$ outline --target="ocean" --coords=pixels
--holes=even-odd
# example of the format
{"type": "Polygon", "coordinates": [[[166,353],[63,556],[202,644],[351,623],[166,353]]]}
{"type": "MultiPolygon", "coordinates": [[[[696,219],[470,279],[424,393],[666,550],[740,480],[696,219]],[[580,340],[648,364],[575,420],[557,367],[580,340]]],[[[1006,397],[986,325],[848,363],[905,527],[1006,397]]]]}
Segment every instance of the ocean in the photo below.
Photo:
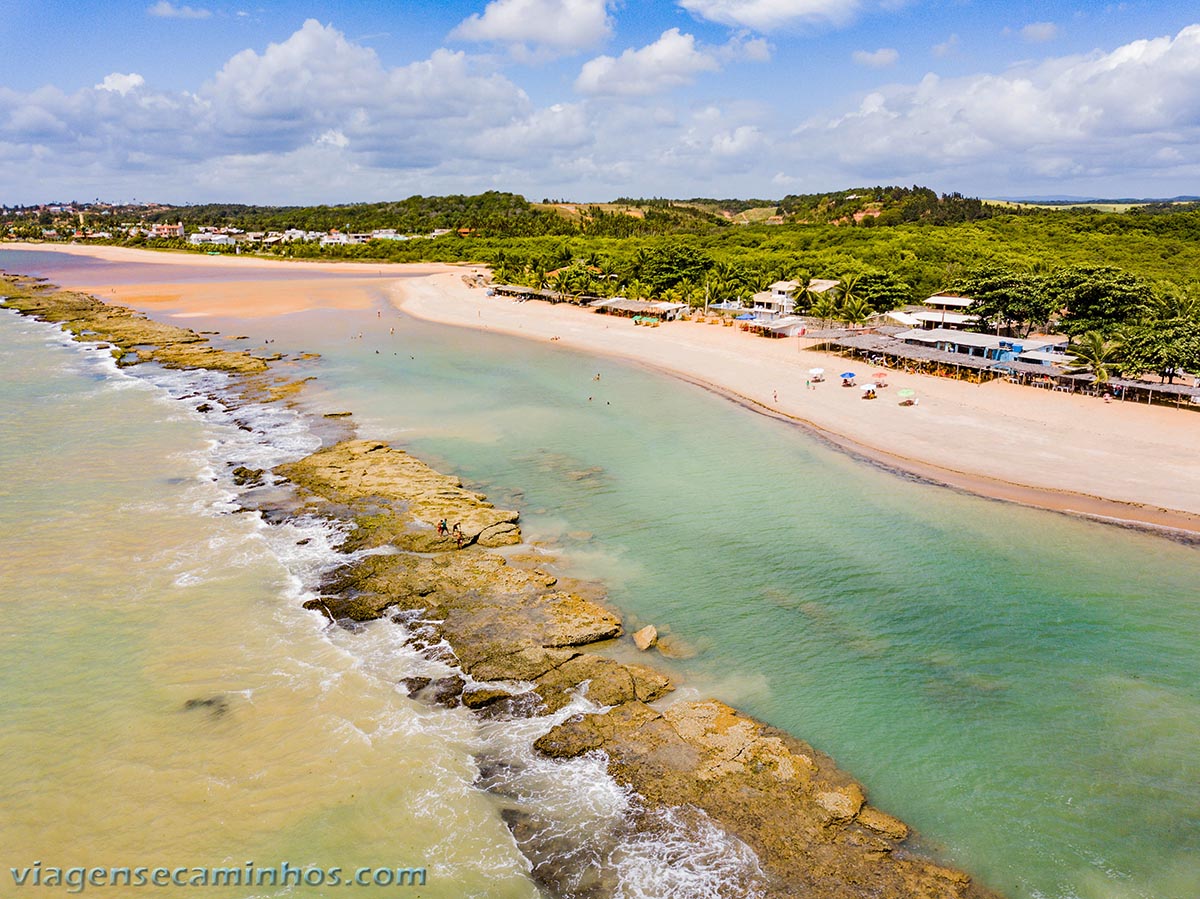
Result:
{"type": "MultiPolygon", "coordinates": [[[[336,533],[317,520],[270,526],[238,508],[232,465],[273,466],[316,448],[320,412],[352,410],[361,436],[386,439],[483,489],[498,506],[521,509],[523,532],[567,573],[602,580],[630,629],[652,622],[690,657],[654,660],[679,678],[682,697],[715,696],[815,744],[866,785],[872,802],[916,827],[920,847],[1011,897],[1102,899],[1190,897],[1200,881],[1200,552],[1155,536],[964,495],[900,476],[832,449],[812,434],[639,367],[506,337],[429,325],[397,314],[381,298],[377,311],[316,311],[267,319],[183,319],[189,327],[245,334],[277,351],[322,353],[300,410],[248,406],[196,413],[197,402],[226,395],[216,375],[115,368],[102,352],[65,341],[56,328],[0,313],[4,383],[0,445],[0,593],[7,607],[0,660],[4,867],[155,865],[425,869],[425,896],[539,896],[506,822],[516,810],[548,822],[566,869],[600,861],[615,871],[615,896],[735,896],[754,866],[738,843],[664,823],[657,845],[625,835],[632,804],[594,758],[563,765],[532,757],[527,742],[550,722],[495,723],[409,701],[398,679],[433,672],[400,625],[380,621],[351,633],[300,607],[335,558],[336,533]],[[511,772],[503,792],[480,789],[479,771],[500,763],[511,772]]],[[[0,267],[83,283],[109,277],[46,254],[0,253],[0,267]]]]}

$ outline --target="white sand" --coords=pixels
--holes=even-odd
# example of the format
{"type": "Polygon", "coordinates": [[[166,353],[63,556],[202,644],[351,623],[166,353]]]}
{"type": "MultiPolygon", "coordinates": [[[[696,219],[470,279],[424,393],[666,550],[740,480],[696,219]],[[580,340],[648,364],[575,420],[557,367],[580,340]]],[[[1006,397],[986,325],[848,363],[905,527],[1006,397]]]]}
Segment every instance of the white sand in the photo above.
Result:
{"type": "Polygon", "coordinates": [[[875,401],[863,400],[859,388],[843,388],[838,373],[855,370],[860,385],[875,371],[861,361],[801,350],[797,339],[770,340],[730,327],[677,321],[653,328],[634,325],[630,319],[601,315],[570,305],[512,301],[466,287],[456,274],[398,282],[392,289],[400,307],[416,317],[459,326],[486,329],[544,341],[554,338],[563,346],[637,361],[716,388],[740,401],[815,427],[844,445],[901,468],[980,493],[1060,510],[1200,531],[1200,414],[1191,411],[1072,395],[997,381],[979,385],[939,377],[888,372],[888,385],[875,401]],[[896,393],[901,387],[915,389],[919,404],[900,407],[896,393]],[[827,381],[806,390],[809,368],[824,367],[827,381]]]}
{"type": "MultiPolygon", "coordinates": [[[[366,288],[388,287],[401,309],[416,317],[457,326],[491,330],[639,362],[713,388],[759,410],[814,427],[846,447],[908,471],[981,494],[1069,512],[1200,532],[1200,415],[1192,411],[1058,393],[997,381],[981,384],[890,371],[889,384],[874,401],[863,401],[860,389],[840,387],[839,372],[854,370],[861,385],[872,375],[871,367],[836,356],[801,350],[796,339],[768,340],[733,328],[680,321],[652,329],[572,306],[506,300],[466,286],[461,278],[472,268],[438,264],[404,265],[305,262],[143,251],[123,248],[43,245],[41,249],[90,255],[115,262],[214,267],[228,271],[229,279],[218,282],[86,286],[98,295],[142,309],[252,317],[319,308],[365,309],[374,301],[366,288]],[[252,269],[283,268],[297,276],[286,280],[253,280],[252,269]],[[915,390],[920,404],[901,408],[895,392],[905,387],[915,390]],[[827,381],[806,391],[809,368],[824,367],[827,381]]],[[[36,245],[8,244],[7,249],[35,249],[36,245]]]]}

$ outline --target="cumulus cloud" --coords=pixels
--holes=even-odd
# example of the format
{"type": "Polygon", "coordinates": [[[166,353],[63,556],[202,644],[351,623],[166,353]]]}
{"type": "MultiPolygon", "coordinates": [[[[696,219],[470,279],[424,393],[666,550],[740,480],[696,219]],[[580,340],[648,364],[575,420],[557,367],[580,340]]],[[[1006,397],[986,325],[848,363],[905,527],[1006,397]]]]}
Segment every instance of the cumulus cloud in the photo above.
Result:
{"type": "Polygon", "coordinates": [[[147,9],[148,14],[155,17],[186,19],[204,19],[211,16],[211,11],[203,8],[195,8],[186,5],[180,6],[175,6],[167,0],[161,0],[147,9]]]}
{"type": "Polygon", "coordinates": [[[743,125],[731,130],[719,132],[711,140],[711,152],[718,156],[729,157],[741,156],[756,150],[764,143],[764,137],[757,127],[750,125],[743,125]]]}
{"type": "Polygon", "coordinates": [[[795,134],[807,145],[837,147],[840,161],[862,172],[888,170],[925,171],[970,166],[1049,177],[1123,175],[1162,165],[1161,151],[1175,151],[1195,166],[1200,160],[1200,25],[1193,25],[1170,37],[1136,41],[1106,53],[1053,59],[1036,66],[1015,68],[999,75],[985,74],[948,80],[930,74],[914,85],[895,85],[866,95],[854,112],[828,120],[807,122],[795,134]]]}
{"type": "Polygon", "coordinates": [[[309,20],[285,41],[232,56],[210,81],[193,92],[162,92],[149,89],[138,75],[115,73],[94,87],[69,94],[52,87],[26,93],[0,88],[0,131],[4,141],[22,149],[23,170],[7,169],[0,184],[63,183],[104,173],[106,185],[138,180],[131,194],[145,197],[159,182],[172,192],[197,190],[205,172],[226,166],[229,177],[219,188],[227,196],[236,173],[262,167],[240,187],[266,201],[261,170],[287,168],[283,198],[318,189],[334,189],[330,158],[337,158],[339,174],[351,169],[371,174],[376,184],[389,183],[394,175],[435,169],[471,135],[529,116],[533,107],[525,93],[499,73],[477,71],[465,54],[439,49],[424,59],[399,67],[385,67],[372,50],[350,41],[335,28],[309,20]]]}
{"type": "Polygon", "coordinates": [[[1056,38],[1059,32],[1058,26],[1052,22],[1035,22],[1024,26],[1020,31],[1021,39],[1031,43],[1041,43],[1048,42],[1056,38]]]}
{"type": "Polygon", "coordinates": [[[589,94],[628,95],[643,95],[690,83],[698,73],[719,70],[719,63],[711,53],[697,49],[695,38],[689,34],[682,34],[678,28],[670,28],[653,43],[639,49],[628,49],[618,58],[607,56],[596,57],[584,64],[574,86],[580,91],[589,94]]]}
{"type": "Polygon", "coordinates": [[[119,73],[110,73],[101,82],[95,85],[93,89],[118,93],[124,95],[131,91],[144,85],[144,79],[140,74],[134,73],[125,74],[119,73]]]}
{"type": "Polygon", "coordinates": [[[596,46],[612,33],[612,22],[608,12],[610,0],[492,0],[481,14],[473,14],[458,25],[451,34],[452,38],[505,44],[519,52],[528,53],[531,49],[551,53],[571,52],[596,46]]]}
{"type": "Polygon", "coordinates": [[[852,55],[853,61],[860,65],[872,68],[884,68],[894,65],[899,59],[899,52],[892,48],[881,48],[874,51],[855,51],[852,55]]]}
{"type": "Polygon", "coordinates": [[[793,24],[842,24],[852,19],[860,5],[859,0],[677,0],[680,6],[702,19],[731,26],[749,28],[762,32],[768,32],[793,24]]]}

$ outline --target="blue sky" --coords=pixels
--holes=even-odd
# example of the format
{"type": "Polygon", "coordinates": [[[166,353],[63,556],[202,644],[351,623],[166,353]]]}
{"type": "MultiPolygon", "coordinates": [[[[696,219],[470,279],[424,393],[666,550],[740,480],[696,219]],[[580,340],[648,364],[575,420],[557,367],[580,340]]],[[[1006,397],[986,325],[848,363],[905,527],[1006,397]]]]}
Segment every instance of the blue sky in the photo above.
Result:
{"type": "Polygon", "coordinates": [[[1200,8],[1180,2],[992,2],[988,0],[488,0],[245,3],[211,0],[73,3],[6,0],[0,26],[0,203],[79,199],[285,203],[344,202],[493,189],[586,201],[623,195],[765,197],[884,183],[919,184],[970,195],[1167,196],[1200,192],[1200,8]]]}

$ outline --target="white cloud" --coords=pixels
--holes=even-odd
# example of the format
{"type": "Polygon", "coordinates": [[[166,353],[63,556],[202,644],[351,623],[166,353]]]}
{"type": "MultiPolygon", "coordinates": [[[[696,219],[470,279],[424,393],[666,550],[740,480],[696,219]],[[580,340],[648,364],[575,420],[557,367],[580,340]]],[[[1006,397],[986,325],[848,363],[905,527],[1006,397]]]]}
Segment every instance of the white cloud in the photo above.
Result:
{"type": "Polygon", "coordinates": [[[744,125],[729,131],[724,131],[714,135],[711,141],[711,150],[716,156],[731,157],[742,156],[758,149],[764,142],[763,135],[756,126],[744,125]]]}
{"type": "Polygon", "coordinates": [[[859,0],[678,0],[679,5],[700,18],[726,25],[749,28],[762,32],[768,32],[793,24],[842,24],[852,19],[860,5],[859,0]]]}
{"type": "Polygon", "coordinates": [[[627,49],[618,59],[611,56],[599,56],[584,64],[575,83],[576,89],[587,94],[624,95],[646,95],[689,83],[700,73],[719,70],[720,65],[712,53],[698,50],[693,35],[681,33],[677,27],[666,31],[653,43],[639,49],[627,49]]]}
{"type": "Polygon", "coordinates": [[[338,149],[344,149],[349,146],[350,141],[342,131],[334,129],[330,129],[318,137],[315,142],[316,144],[334,147],[338,149]]]}
{"type": "Polygon", "coordinates": [[[768,41],[760,37],[752,37],[749,32],[743,31],[732,36],[726,44],[717,49],[717,54],[723,62],[728,62],[742,60],[753,62],[770,62],[774,50],[768,41]]]}
{"type": "MultiPolygon", "coordinates": [[[[113,190],[130,182],[126,195],[146,196],[157,187],[164,198],[202,189],[208,171],[226,170],[228,176],[214,188],[224,197],[234,192],[270,201],[269,188],[279,189],[276,200],[309,198],[319,191],[321,199],[336,199],[335,186],[347,170],[361,173],[365,181],[352,192],[357,197],[411,175],[441,166],[474,135],[528,116],[534,111],[527,95],[500,74],[478,70],[464,54],[442,49],[410,65],[386,68],[371,49],[353,43],[337,30],[311,20],[283,42],[236,54],[196,92],[162,92],[148,89],[137,76],[114,73],[97,86],[68,95],[53,87],[26,93],[0,88],[0,131],[4,141],[23,149],[21,167],[5,167],[0,184],[95,184],[101,180],[113,190]],[[269,182],[262,173],[285,169],[288,177],[269,182]]],[[[414,191],[428,191],[426,186],[413,182],[414,191]]]]}
{"type": "Polygon", "coordinates": [[[118,93],[124,95],[131,91],[144,85],[144,79],[140,74],[134,73],[125,74],[119,73],[110,73],[101,82],[95,85],[94,89],[118,93]]]}
{"type": "Polygon", "coordinates": [[[1058,35],[1059,30],[1057,24],[1050,22],[1036,22],[1024,26],[1020,31],[1022,39],[1030,43],[1044,43],[1055,39],[1058,35]]]}
{"type": "Polygon", "coordinates": [[[944,42],[937,44],[932,47],[932,53],[938,57],[945,57],[953,55],[957,50],[960,42],[960,38],[956,33],[952,33],[944,42]]]}
{"type": "Polygon", "coordinates": [[[154,17],[188,19],[204,19],[211,16],[211,11],[201,8],[194,8],[186,5],[180,6],[175,6],[168,0],[157,0],[159,1],[147,9],[148,14],[154,17]]]}
{"type": "Polygon", "coordinates": [[[881,48],[871,52],[859,50],[852,54],[853,61],[860,65],[873,68],[884,68],[894,65],[899,59],[899,52],[892,48],[881,48]]]}
{"type": "Polygon", "coordinates": [[[556,53],[571,52],[596,46],[612,34],[612,23],[608,13],[610,0],[492,0],[481,14],[473,14],[455,28],[450,37],[466,40],[492,42],[508,45],[521,53],[528,53],[531,47],[543,52],[556,53]]]}
{"type": "Polygon", "coordinates": [[[1018,67],[999,75],[983,74],[953,80],[928,75],[917,84],[891,86],[865,96],[857,110],[831,120],[808,122],[795,132],[804,146],[836,148],[837,158],[826,160],[863,173],[943,171],[964,167],[1005,172],[1011,184],[1015,173],[1049,177],[1122,177],[1159,167],[1176,152],[1193,166],[1200,161],[1200,25],[1192,25],[1172,37],[1135,41],[1108,53],[1053,59],[1034,67],[1018,67]]]}

